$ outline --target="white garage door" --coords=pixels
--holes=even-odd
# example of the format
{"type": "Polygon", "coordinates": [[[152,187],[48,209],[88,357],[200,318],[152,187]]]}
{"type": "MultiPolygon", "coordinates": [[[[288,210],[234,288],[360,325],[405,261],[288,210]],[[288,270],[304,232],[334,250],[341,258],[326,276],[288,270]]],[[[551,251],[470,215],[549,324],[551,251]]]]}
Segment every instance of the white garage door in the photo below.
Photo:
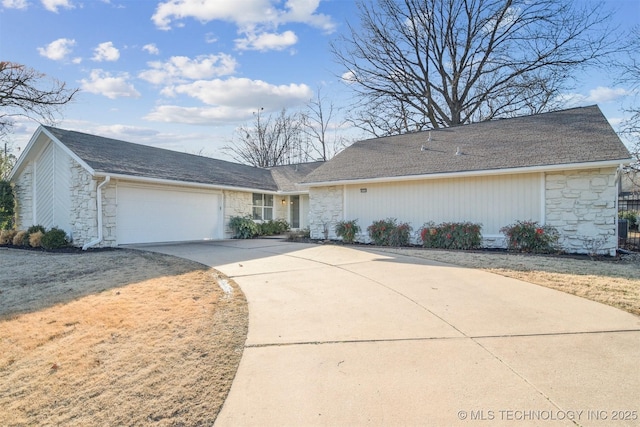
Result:
{"type": "Polygon", "coordinates": [[[221,238],[221,201],[222,195],[218,192],[203,190],[176,187],[135,185],[119,183],[117,187],[117,244],[162,242],[196,240],[221,238]]]}

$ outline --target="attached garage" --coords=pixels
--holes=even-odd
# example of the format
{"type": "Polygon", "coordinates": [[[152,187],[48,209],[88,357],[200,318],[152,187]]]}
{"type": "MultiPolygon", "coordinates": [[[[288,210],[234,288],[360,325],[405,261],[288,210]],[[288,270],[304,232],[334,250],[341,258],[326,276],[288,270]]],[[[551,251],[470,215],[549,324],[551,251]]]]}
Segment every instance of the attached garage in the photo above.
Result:
{"type": "Polygon", "coordinates": [[[129,183],[118,183],[116,188],[117,194],[116,214],[117,244],[182,241],[189,240],[218,239],[222,238],[222,195],[220,191],[182,187],[158,186],[129,183]]]}
{"type": "MultiPolygon", "coordinates": [[[[289,206],[287,199],[300,200],[309,190],[299,190],[296,184],[320,163],[281,166],[270,169],[260,168],[192,154],[178,152],[47,126],[39,126],[9,177],[16,195],[16,228],[25,229],[36,223],[46,227],[59,226],[71,237],[74,245],[86,249],[94,247],[112,247],[129,244],[210,240],[228,238],[227,223],[231,217],[251,215],[253,211],[252,195],[268,195],[271,205],[277,205],[278,218],[288,218],[289,206]]],[[[302,202],[298,212],[305,216],[306,208],[302,202]]],[[[298,218],[299,224],[306,224],[306,218],[298,218]]]]}

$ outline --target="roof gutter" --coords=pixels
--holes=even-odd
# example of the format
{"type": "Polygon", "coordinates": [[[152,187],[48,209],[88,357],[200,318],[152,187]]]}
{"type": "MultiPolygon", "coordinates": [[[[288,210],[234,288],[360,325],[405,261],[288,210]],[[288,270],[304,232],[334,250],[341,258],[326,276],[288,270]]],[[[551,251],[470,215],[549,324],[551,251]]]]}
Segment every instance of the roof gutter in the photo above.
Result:
{"type": "Polygon", "coordinates": [[[103,218],[102,195],[102,188],[110,182],[111,178],[110,176],[106,176],[103,182],[98,185],[96,199],[97,197],[97,220],[98,234],[97,238],[83,245],[82,250],[87,250],[87,249],[100,243],[103,239],[103,218]]]}
{"type": "MultiPolygon", "coordinates": [[[[239,187],[224,185],[201,183],[186,181],[182,181],[159,178],[144,177],[132,175],[97,172],[93,175],[96,177],[108,177],[120,180],[148,184],[158,184],[197,188],[219,190],[250,192],[279,195],[286,193],[278,190],[271,190],[247,187],[239,187]]],[[[289,194],[295,194],[306,193],[304,190],[303,191],[289,194]]]]}
{"type": "Polygon", "coordinates": [[[532,166],[512,168],[496,169],[490,169],[456,172],[448,172],[428,174],[395,176],[391,177],[363,178],[347,179],[331,181],[305,182],[298,184],[305,187],[330,186],[356,184],[370,184],[391,182],[425,180],[447,178],[456,178],[513,174],[560,171],[591,168],[597,168],[617,166],[631,163],[633,159],[629,158],[627,159],[621,159],[604,161],[538,166],[532,166]]]}

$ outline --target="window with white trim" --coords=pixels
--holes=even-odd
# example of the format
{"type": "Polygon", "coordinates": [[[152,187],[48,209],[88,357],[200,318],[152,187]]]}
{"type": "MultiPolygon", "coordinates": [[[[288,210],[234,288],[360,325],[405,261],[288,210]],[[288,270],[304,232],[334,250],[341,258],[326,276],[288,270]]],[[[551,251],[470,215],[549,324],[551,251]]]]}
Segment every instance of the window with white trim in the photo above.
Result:
{"type": "Polygon", "coordinates": [[[274,196],[269,194],[253,193],[253,220],[273,220],[273,210],[274,196]]]}

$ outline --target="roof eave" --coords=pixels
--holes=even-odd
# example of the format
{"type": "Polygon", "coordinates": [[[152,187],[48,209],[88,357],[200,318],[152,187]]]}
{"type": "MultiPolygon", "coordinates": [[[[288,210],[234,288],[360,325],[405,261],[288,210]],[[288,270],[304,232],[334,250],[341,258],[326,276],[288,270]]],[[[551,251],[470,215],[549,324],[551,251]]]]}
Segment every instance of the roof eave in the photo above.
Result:
{"type": "Polygon", "coordinates": [[[46,135],[50,140],[64,151],[75,161],[88,171],[87,172],[93,176],[96,172],[89,165],[72,151],[63,143],[43,126],[40,125],[25,148],[8,177],[10,182],[22,169],[26,160],[29,156],[34,145],[35,145],[42,134],[46,135]]]}
{"type": "Polygon", "coordinates": [[[200,188],[216,190],[224,190],[262,193],[269,194],[284,194],[283,192],[276,190],[271,190],[248,187],[243,187],[215,184],[201,183],[188,181],[172,180],[168,179],[147,177],[131,175],[112,173],[100,171],[101,172],[95,172],[94,176],[99,178],[109,176],[113,179],[149,184],[159,184],[180,186],[185,187],[200,188]]]}
{"type": "Polygon", "coordinates": [[[357,184],[369,184],[387,182],[426,180],[446,178],[458,178],[480,176],[489,176],[528,173],[548,172],[581,169],[590,169],[606,167],[616,167],[622,164],[629,164],[633,162],[632,158],[620,159],[602,161],[549,165],[496,169],[455,172],[448,172],[428,174],[370,178],[336,180],[301,183],[305,188],[327,186],[357,184]]]}

